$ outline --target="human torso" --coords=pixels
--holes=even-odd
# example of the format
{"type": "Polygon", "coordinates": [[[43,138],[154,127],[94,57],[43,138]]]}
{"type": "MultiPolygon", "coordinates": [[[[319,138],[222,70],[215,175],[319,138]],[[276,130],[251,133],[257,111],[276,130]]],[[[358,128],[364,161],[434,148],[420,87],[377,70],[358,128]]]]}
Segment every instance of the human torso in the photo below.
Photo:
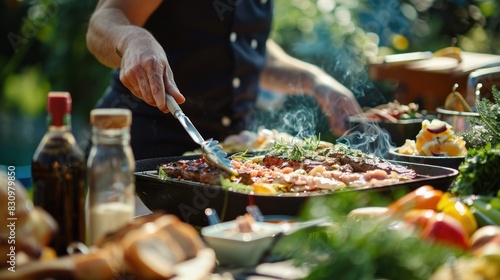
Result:
{"type": "Polygon", "coordinates": [[[164,1],[145,23],[144,27],[150,31],[165,49],[177,85],[186,98],[186,102],[182,106],[183,110],[200,129],[203,134],[219,138],[226,134],[244,129],[248,122],[247,117],[253,109],[258,89],[258,75],[265,62],[265,45],[271,24],[272,10],[271,0],[193,0],[173,1],[164,1]]]}

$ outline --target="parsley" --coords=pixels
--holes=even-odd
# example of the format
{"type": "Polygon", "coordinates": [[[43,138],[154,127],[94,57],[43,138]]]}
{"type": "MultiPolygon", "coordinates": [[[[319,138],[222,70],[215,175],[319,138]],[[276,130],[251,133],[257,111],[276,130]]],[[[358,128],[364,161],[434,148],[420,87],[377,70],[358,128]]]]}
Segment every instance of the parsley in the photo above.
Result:
{"type": "Polygon", "coordinates": [[[497,167],[500,166],[500,144],[493,146],[490,142],[480,149],[468,149],[468,157],[459,167],[460,173],[456,180],[452,186],[451,191],[459,195],[496,195],[500,188],[500,169],[497,167]]]}

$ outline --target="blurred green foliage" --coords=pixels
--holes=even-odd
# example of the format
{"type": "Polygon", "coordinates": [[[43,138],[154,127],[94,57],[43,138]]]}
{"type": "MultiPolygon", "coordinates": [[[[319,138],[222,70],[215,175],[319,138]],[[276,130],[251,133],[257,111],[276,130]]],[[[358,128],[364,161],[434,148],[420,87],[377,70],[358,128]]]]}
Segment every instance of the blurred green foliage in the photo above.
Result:
{"type": "Polygon", "coordinates": [[[360,207],[385,206],[390,192],[379,193],[375,192],[339,192],[330,196],[320,196],[312,198],[304,205],[301,214],[305,220],[321,217],[330,217],[333,225],[299,231],[280,239],[270,256],[279,259],[292,258],[297,266],[306,269],[310,273],[303,279],[341,279],[345,280],[400,279],[410,280],[429,279],[438,267],[466,253],[432,242],[422,240],[408,228],[403,227],[392,219],[376,218],[355,218],[348,215],[350,211],[360,207]]]}
{"type": "Polygon", "coordinates": [[[93,106],[97,97],[104,89],[108,82],[109,69],[99,64],[88,52],[85,43],[85,35],[89,17],[94,8],[97,1],[59,0],[26,1],[5,0],[0,2],[1,17],[8,20],[7,24],[2,24],[2,34],[6,35],[5,39],[1,41],[0,52],[0,87],[1,91],[0,100],[0,107],[3,112],[11,114],[20,114],[33,117],[44,115],[46,98],[48,91],[68,91],[72,94],[75,114],[88,114],[87,110],[93,106]]]}
{"type": "Polygon", "coordinates": [[[292,55],[320,66],[353,91],[362,106],[375,106],[392,100],[392,89],[389,85],[371,82],[367,73],[367,60],[378,55],[417,51],[433,51],[450,46],[455,38],[462,49],[466,51],[500,54],[500,17],[498,1],[492,0],[356,0],[276,0],[274,28],[271,36],[292,55]]]}

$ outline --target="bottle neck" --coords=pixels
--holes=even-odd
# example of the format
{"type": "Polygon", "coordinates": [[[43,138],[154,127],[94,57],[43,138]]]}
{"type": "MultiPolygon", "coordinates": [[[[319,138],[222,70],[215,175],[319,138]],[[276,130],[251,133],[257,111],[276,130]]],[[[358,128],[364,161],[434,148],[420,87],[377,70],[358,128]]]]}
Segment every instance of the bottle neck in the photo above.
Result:
{"type": "Polygon", "coordinates": [[[130,144],[130,128],[126,127],[117,129],[100,129],[94,126],[92,128],[92,141],[94,145],[121,145],[125,146],[130,144]]]}
{"type": "Polygon", "coordinates": [[[50,128],[63,127],[67,127],[67,129],[71,129],[71,114],[57,115],[49,113],[47,116],[46,122],[48,127],[50,128]]]}

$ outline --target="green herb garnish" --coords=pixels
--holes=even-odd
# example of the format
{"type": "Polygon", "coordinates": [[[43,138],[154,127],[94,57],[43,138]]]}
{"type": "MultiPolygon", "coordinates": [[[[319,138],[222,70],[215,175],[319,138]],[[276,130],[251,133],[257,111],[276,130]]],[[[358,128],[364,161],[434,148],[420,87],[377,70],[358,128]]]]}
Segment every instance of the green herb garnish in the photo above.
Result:
{"type": "Polygon", "coordinates": [[[302,142],[298,141],[300,143],[292,143],[294,144],[279,142],[275,142],[273,146],[269,152],[270,155],[278,157],[285,158],[297,161],[303,160],[306,156],[312,152],[316,151],[320,146],[321,141],[319,137],[313,136],[308,138],[304,138],[302,142]]]}

